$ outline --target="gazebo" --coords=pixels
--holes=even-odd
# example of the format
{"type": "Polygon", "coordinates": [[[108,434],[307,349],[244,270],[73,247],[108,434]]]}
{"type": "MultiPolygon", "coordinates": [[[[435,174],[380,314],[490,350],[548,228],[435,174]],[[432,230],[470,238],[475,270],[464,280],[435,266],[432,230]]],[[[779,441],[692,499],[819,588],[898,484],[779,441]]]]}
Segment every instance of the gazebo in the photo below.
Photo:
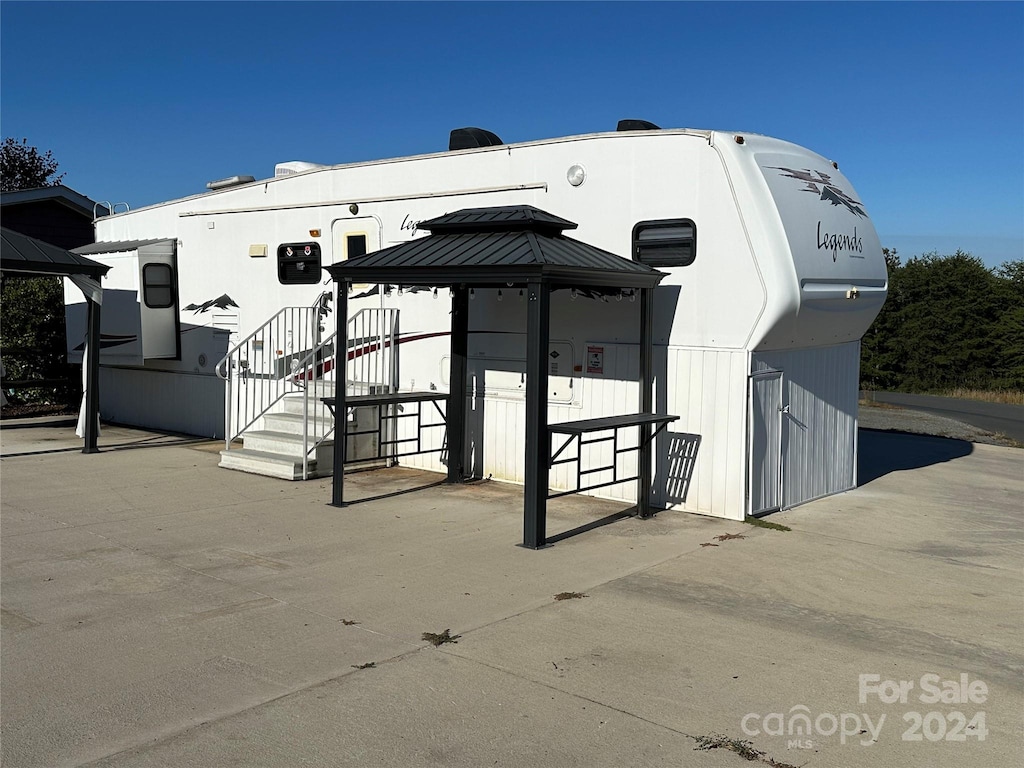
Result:
{"type": "Polygon", "coordinates": [[[110,267],[6,228],[1,228],[0,235],[0,273],[5,277],[31,277],[50,276],[67,277],[84,292],[88,306],[88,330],[85,361],[84,426],[84,453],[96,453],[98,436],[100,320],[102,297],[101,279],[110,267]]]}
{"type": "MultiPolygon", "coordinates": [[[[347,302],[350,283],[370,283],[404,286],[450,287],[452,293],[450,390],[447,398],[448,482],[457,483],[464,479],[469,299],[472,288],[524,287],[527,299],[526,426],[523,546],[534,549],[545,547],[551,440],[547,410],[548,371],[544,361],[549,341],[551,292],[568,288],[610,294],[631,289],[639,294],[640,359],[640,413],[558,425],[560,434],[577,436],[589,431],[639,427],[638,515],[649,515],[652,426],[660,429],[676,417],[653,414],[652,325],[652,291],[666,274],[649,267],[565,236],[561,233],[578,225],[529,205],[466,209],[420,223],[418,227],[432,234],[332,265],[328,270],[338,285],[337,336],[339,383],[332,403],[336,418],[332,505],[344,505],[344,463],[347,456],[345,370],[347,340],[347,302]]],[[[407,401],[415,394],[397,393],[407,401]]]]}

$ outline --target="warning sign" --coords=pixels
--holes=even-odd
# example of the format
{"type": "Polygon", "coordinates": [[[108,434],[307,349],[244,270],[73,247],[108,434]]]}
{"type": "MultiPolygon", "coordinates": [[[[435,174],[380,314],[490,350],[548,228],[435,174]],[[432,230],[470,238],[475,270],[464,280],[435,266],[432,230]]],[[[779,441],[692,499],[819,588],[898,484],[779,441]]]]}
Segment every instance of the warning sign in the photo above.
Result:
{"type": "Polygon", "coordinates": [[[604,361],[604,353],[603,346],[587,346],[587,363],[586,372],[589,374],[596,374],[603,375],[604,361]]]}

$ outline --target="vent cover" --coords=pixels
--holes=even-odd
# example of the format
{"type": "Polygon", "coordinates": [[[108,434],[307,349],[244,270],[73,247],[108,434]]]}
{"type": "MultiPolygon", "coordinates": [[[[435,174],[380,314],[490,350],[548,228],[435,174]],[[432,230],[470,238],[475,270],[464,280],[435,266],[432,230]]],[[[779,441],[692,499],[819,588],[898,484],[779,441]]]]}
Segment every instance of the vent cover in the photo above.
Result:
{"type": "Polygon", "coordinates": [[[616,130],[621,132],[622,131],[655,130],[660,130],[659,126],[648,121],[632,119],[625,119],[618,122],[616,130]]]}
{"type": "Polygon", "coordinates": [[[464,127],[466,128],[455,129],[450,132],[449,151],[503,145],[502,140],[495,134],[484,129],[473,127],[464,127]]]}

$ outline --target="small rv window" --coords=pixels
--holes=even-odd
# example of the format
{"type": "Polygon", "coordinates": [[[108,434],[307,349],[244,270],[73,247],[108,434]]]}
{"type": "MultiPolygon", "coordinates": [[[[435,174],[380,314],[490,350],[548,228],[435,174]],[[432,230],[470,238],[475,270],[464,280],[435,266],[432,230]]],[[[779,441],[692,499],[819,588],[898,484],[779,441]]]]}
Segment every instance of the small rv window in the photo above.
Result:
{"type": "Polygon", "coordinates": [[[174,296],[173,275],[171,267],[166,264],[153,264],[143,265],[143,301],[148,308],[168,308],[174,306],[174,296]]]}
{"type": "Polygon", "coordinates": [[[688,266],[695,260],[696,248],[696,226],[689,218],[640,222],[633,228],[633,260],[654,267],[688,266]]]}
{"type": "Polygon", "coordinates": [[[278,270],[279,282],[283,284],[315,284],[319,282],[321,277],[321,250],[319,244],[314,243],[281,244],[277,250],[278,270]]]}
{"type": "Polygon", "coordinates": [[[349,259],[364,255],[367,251],[367,238],[366,234],[351,234],[346,236],[346,258],[349,259]]]}

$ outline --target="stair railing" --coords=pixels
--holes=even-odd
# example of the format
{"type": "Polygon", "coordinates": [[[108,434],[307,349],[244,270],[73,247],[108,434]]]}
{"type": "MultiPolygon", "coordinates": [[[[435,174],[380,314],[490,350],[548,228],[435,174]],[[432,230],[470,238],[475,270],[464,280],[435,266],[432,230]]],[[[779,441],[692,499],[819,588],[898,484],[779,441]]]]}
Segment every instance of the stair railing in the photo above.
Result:
{"type": "MultiPolygon", "coordinates": [[[[348,342],[346,372],[346,394],[360,394],[395,392],[398,388],[399,310],[390,308],[365,308],[348,320],[348,342]]],[[[331,383],[317,385],[328,373],[335,384],[337,359],[334,346],[335,333],[323,341],[324,353],[313,351],[300,362],[298,376],[304,381],[303,414],[303,480],[308,479],[309,457],[324,441],[335,434],[337,422],[347,423],[347,414],[337,414],[332,418],[322,399],[331,383]],[[317,425],[323,425],[323,434],[318,434],[317,425]]],[[[335,441],[335,450],[342,450],[339,442],[335,441]]]]}
{"type": "Polygon", "coordinates": [[[283,308],[229,351],[215,366],[216,373],[225,383],[225,449],[230,450],[232,441],[239,437],[286,395],[304,390],[303,385],[295,375],[306,358],[314,354],[323,354],[323,337],[325,316],[330,312],[331,293],[323,292],[312,306],[283,308]]]}

